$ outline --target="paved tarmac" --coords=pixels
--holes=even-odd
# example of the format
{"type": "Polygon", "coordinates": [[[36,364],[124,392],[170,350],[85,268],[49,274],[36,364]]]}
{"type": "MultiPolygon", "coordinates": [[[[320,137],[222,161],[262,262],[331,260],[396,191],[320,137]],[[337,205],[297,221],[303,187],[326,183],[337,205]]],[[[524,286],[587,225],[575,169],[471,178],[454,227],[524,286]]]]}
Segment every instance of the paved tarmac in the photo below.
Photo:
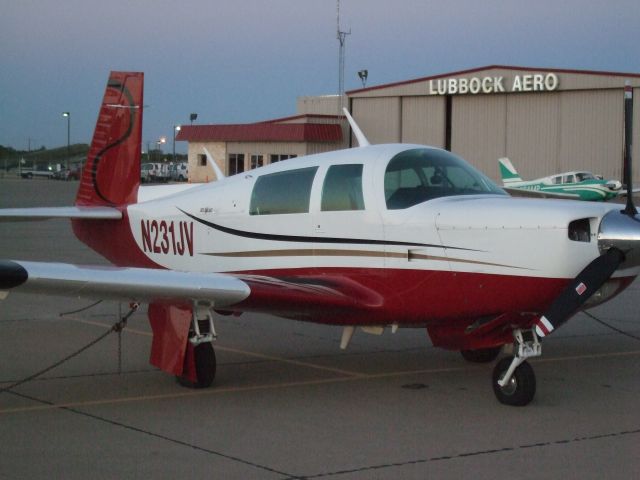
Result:
{"type": "MultiPolygon", "coordinates": [[[[305,479],[544,478],[574,479],[640,478],[640,341],[614,331],[581,314],[545,341],[542,358],[531,361],[537,375],[538,391],[533,403],[523,408],[507,407],[496,402],[489,382],[493,365],[468,365],[459,354],[432,348],[424,330],[404,330],[375,337],[357,331],[347,352],[339,351],[339,328],[294,322],[264,315],[216,318],[218,373],[214,388],[190,391],[149,365],[150,332],[144,310],[133,316],[119,340],[116,333],[39,378],[0,395],[0,479],[46,478],[93,479],[132,478],[305,479]]],[[[86,306],[89,302],[62,298],[13,294],[0,303],[0,389],[56,362],[105,332],[116,319],[119,304],[106,301],[84,312],[59,315],[86,306]]],[[[66,220],[40,222],[0,223],[0,258],[85,263],[107,263],[75,240],[66,220]]],[[[6,179],[0,179],[0,207],[71,205],[78,182],[6,179]]],[[[640,284],[635,283],[615,300],[591,312],[620,330],[640,338],[640,284]]]]}

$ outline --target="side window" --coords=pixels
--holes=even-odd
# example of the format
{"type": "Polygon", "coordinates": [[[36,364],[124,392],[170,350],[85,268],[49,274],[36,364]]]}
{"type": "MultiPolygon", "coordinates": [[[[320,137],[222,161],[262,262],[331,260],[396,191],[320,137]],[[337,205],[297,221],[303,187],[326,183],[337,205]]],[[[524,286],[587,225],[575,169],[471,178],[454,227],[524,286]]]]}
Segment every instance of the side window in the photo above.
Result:
{"type": "Polygon", "coordinates": [[[293,213],[307,213],[309,209],[310,197],[312,184],[318,167],[305,168],[275,173],[261,176],[257,179],[252,192],[250,204],[250,215],[288,214],[293,213]]]}
{"type": "Polygon", "coordinates": [[[264,163],[264,159],[263,155],[251,155],[250,160],[251,160],[250,169],[254,169],[260,167],[262,167],[264,163]]]}
{"type": "Polygon", "coordinates": [[[573,174],[569,174],[571,175],[565,175],[564,178],[564,183],[575,183],[575,178],[573,174]]]}
{"type": "Polygon", "coordinates": [[[229,154],[228,167],[228,172],[229,176],[234,175],[240,173],[244,171],[244,154],[229,154]]]}
{"type": "Polygon", "coordinates": [[[321,211],[337,211],[360,210],[364,210],[364,203],[362,189],[362,176],[363,164],[348,164],[346,165],[334,165],[329,168],[326,175],[322,191],[321,211]]]}

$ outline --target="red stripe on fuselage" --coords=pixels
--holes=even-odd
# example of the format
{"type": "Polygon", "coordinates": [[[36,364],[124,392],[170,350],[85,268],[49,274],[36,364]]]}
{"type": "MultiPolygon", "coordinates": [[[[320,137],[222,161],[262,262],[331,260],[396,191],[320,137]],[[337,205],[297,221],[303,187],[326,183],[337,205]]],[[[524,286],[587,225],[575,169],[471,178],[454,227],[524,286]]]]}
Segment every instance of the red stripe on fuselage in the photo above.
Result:
{"type": "Polygon", "coordinates": [[[348,268],[318,268],[311,269],[288,269],[245,272],[235,272],[251,286],[251,296],[233,308],[242,311],[267,311],[275,314],[308,321],[341,325],[405,324],[415,325],[462,320],[469,323],[478,318],[510,312],[543,312],[568,283],[569,279],[558,279],[426,270],[348,268]],[[252,279],[246,275],[262,275],[283,280],[282,284],[271,284],[252,279]],[[308,307],[317,304],[317,309],[308,307]],[[347,281],[349,289],[344,288],[347,281]]]}

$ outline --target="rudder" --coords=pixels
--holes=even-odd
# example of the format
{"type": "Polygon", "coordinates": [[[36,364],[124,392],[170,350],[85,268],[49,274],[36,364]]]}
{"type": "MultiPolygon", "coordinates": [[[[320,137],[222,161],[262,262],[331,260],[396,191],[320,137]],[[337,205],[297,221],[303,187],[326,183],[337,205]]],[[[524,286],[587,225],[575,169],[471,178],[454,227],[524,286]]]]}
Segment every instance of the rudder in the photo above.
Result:
{"type": "Polygon", "coordinates": [[[141,153],[144,73],[140,72],[111,72],[109,78],[100,110],[92,142],[84,169],[75,203],[81,206],[95,206],[99,205],[116,206],[136,203],[140,177],[140,161],[141,153]]]}
{"type": "Polygon", "coordinates": [[[516,182],[522,182],[522,179],[509,159],[505,157],[498,159],[499,163],[501,176],[504,186],[516,182]]]}

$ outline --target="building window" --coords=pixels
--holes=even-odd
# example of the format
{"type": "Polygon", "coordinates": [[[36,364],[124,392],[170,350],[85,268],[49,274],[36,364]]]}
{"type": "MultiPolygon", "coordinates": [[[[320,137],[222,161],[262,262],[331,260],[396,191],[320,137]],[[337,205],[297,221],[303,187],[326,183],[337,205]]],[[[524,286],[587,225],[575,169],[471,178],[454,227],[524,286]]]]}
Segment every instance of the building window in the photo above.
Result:
{"type": "Polygon", "coordinates": [[[244,154],[229,154],[228,167],[228,175],[230,176],[244,171],[244,154]]]}
{"type": "Polygon", "coordinates": [[[251,155],[250,161],[251,160],[250,168],[253,169],[261,167],[264,165],[264,156],[262,155],[251,155]]]}
{"type": "Polygon", "coordinates": [[[270,157],[270,163],[275,163],[284,160],[292,158],[296,158],[298,156],[295,154],[271,154],[270,157]]]}
{"type": "Polygon", "coordinates": [[[295,170],[290,170],[261,176],[257,179],[252,192],[250,204],[250,215],[267,215],[276,214],[307,213],[309,209],[310,197],[313,180],[318,167],[309,167],[295,170]]]}
{"type": "Polygon", "coordinates": [[[206,166],[207,164],[207,159],[206,155],[202,154],[198,154],[197,157],[198,162],[198,166],[206,166]]]}
{"type": "Polygon", "coordinates": [[[363,164],[347,164],[345,165],[335,165],[330,167],[327,172],[324,182],[322,192],[321,211],[335,211],[364,210],[364,203],[362,189],[362,176],[363,164]]]}

